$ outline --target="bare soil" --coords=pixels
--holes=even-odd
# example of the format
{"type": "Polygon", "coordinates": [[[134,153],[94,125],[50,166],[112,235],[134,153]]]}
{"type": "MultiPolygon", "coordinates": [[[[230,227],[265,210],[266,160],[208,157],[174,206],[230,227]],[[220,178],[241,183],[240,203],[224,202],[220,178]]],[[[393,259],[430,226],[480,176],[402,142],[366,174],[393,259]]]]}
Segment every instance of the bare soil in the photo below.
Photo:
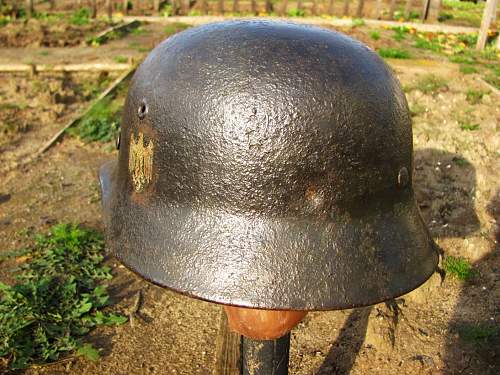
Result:
{"type": "MultiPolygon", "coordinates": [[[[497,96],[486,88],[476,74],[462,75],[457,66],[437,58],[432,60],[394,60],[388,61],[407,90],[408,103],[413,110],[415,158],[414,183],[418,202],[425,220],[444,255],[462,256],[472,263],[479,274],[467,283],[448,275],[443,280],[437,273],[419,289],[387,304],[352,310],[310,313],[292,333],[290,374],[314,374],[499,374],[499,336],[488,339],[467,339],[460,334],[464,329],[477,327],[498,328],[500,321],[500,288],[498,244],[500,232],[499,106],[497,96]],[[420,80],[430,73],[445,80],[447,86],[426,94],[418,89],[420,80]],[[483,91],[482,97],[473,105],[467,98],[467,90],[483,91]],[[463,123],[480,125],[476,130],[463,130],[463,123]]],[[[0,120],[14,122],[16,130],[2,131],[0,164],[15,167],[8,172],[0,172],[0,251],[9,251],[23,247],[28,240],[19,233],[26,228],[32,231],[44,231],[54,222],[76,222],[102,230],[97,172],[101,164],[118,156],[111,144],[87,144],[68,136],[34,163],[16,167],[80,108],[91,100],[77,88],[86,82],[98,80],[98,76],[73,75],[68,85],[64,76],[0,76],[0,120]]],[[[115,308],[131,317],[131,322],[122,326],[101,328],[94,331],[89,339],[102,349],[102,358],[96,363],[77,358],[57,364],[26,370],[25,374],[212,374],[215,361],[215,343],[221,316],[221,306],[188,298],[151,285],[126,269],[111,257],[107,257],[116,277],[110,282],[115,308]]],[[[0,280],[12,282],[12,268],[17,265],[15,259],[1,263],[0,280]]],[[[155,45],[158,35],[150,36],[150,44],[155,45]]],[[[95,58],[106,51],[94,49],[95,58]]]]}
{"type": "Polygon", "coordinates": [[[12,22],[0,28],[0,47],[64,47],[73,46],[85,43],[86,39],[108,27],[106,22],[97,20],[85,25],[73,25],[64,20],[52,22],[34,19],[12,22]]]}

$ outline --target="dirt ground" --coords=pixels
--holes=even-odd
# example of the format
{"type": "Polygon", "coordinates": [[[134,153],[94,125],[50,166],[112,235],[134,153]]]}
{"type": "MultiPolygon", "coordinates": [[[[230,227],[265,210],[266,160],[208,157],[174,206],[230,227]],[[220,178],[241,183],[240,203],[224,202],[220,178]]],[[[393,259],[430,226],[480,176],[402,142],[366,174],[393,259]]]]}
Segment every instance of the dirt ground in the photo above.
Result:
{"type": "MultiPolygon", "coordinates": [[[[448,275],[443,280],[437,273],[419,289],[390,303],[352,310],[310,313],[292,333],[290,373],[299,375],[312,374],[500,374],[500,340],[497,336],[489,340],[467,340],[459,334],[464,329],[478,327],[498,330],[500,319],[500,288],[498,244],[500,232],[500,149],[498,96],[486,88],[477,74],[461,74],[457,66],[438,57],[428,59],[389,60],[404,87],[414,116],[415,176],[414,181],[418,202],[427,225],[445,255],[461,256],[470,261],[479,274],[470,281],[464,283],[448,275]],[[447,85],[431,92],[420,91],[418,82],[429,73],[444,79],[447,85]],[[470,88],[484,93],[473,105],[466,96],[470,88]],[[463,130],[463,123],[479,126],[473,130],[463,130]]],[[[76,74],[62,76],[0,76],[0,124],[5,125],[0,133],[0,165],[11,170],[0,172],[0,251],[11,251],[27,244],[21,230],[43,231],[56,222],[76,222],[102,230],[97,172],[101,164],[118,156],[111,144],[86,144],[68,135],[40,159],[24,166],[22,162],[95,96],[94,87],[84,87],[89,82],[100,82],[97,88],[103,89],[110,77],[76,74]]],[[[109,257],[115,276],[110,285],[115,309],[132,317],[131,322],[121,326],[100,328],[94,331],[89,339],[102,349],[102,358],[96,363],[77,358],[59,364],[29,369],[25,374],[110,374],[211,374],[215,363],[215,343],[221,319],[221,306],[188,298],[149,284],[109,257]]],[[[15,259],[1,263],[0,280],[10,282],[15,259]]],[[[158,34],[146,33],[138,37],[149,39],[149,47],[158,42],[158,34]]],[[[95,60],[115,45],[92,49],[95,60]]],[[[113,41],[121,45],[124,52],[130,40],[113,41]]],[[[69,56],[77,49],[68,49],[69,56]]]]}

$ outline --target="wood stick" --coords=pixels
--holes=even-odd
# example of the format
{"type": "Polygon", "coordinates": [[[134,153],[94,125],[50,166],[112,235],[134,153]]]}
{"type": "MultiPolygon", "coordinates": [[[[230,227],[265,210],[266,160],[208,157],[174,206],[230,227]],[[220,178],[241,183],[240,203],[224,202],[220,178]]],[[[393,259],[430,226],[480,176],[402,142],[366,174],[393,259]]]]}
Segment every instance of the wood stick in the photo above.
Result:
{"type": "Polygon", "coordinates": [[[26,12],[27,18],[31,18],[34,14],[34,1],[32,0],[26,0],[26,12]]]}
{"type": "Polygon", "coordinates": [[[390,20],[394,20],[394,15],[397,4],[397,0],[391,0],[389,12],[389,18],[390,20]]]}
{"type": "Polygon", "coordinates": [[[349,0],[344,0],[344,5],[343,14],[344,16],[348,16],[349,14],[349,0]]]}
{"type": "Polygon", "coordinates": [[[328,14],[333,16],[334,14],[334,0],[329,0],[328,10],[328,14]]]}
{"type": "Polygon", "coordinates": [[[229,329],[225,312],[221,309],[220,327],[216,341],[216,355],[213,375],[240,375],[240,369],[241,365],[240,361],[241,355],[241,346],[242,340],[239,334],[231,332],[229,329]]]}
{"type": "Polygon", "coordinates": [[[362,18],[363,16],[364,0],[358,0],[358,4],[356,12],[356,17],[358,18],[362,18]]]}
{"type": "Polygon", "coordinates": [[[232,10],[234,14],[238,13],[239,11],[239,1],[237,0],[233,0],[233,10],[232,10]]]}
{"type": "Polygon", "coordinates": [[[486,44],[488,34],[488,30],[492,19],[493,12],[496,12],[497,0],[487,0],[486,6],[484,10],[478,38],[476,46],[476,50],[483,50],[486,44]]]}

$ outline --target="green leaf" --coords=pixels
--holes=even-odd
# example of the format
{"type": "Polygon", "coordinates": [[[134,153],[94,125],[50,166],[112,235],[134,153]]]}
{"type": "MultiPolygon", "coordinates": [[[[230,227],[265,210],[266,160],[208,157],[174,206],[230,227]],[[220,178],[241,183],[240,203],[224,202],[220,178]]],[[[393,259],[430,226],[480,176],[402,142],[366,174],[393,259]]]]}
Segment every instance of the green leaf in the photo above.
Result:
{"type": "Polygon", "coordinates": [[[109,314],[105,319],[105,324],[108,325],[120,325],[126,323],[128,320],[129,319],[125,316],[121,315],[109,314]]]}
{"type": "Polygon", "coordinates": [[[92,346],[93,345],[86,343],[88,344],[85,344],[79,348],[78,349],[77,354],[83,356],[87,359],[93,361],[97,361],[100,357],[99,351],[92,346]]]}

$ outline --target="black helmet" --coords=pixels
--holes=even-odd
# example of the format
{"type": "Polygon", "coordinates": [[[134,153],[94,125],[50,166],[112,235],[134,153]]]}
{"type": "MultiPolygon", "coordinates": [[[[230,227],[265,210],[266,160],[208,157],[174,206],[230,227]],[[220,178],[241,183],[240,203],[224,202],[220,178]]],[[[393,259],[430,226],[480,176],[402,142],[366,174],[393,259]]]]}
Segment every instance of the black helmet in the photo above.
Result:
{"type": "Polygon", "coordinates": [[[200,26],[174,35],[156,47],[139,67],[132,80],[124,111],[119,159],[100,170],[108,242],[114,254],[128,266],[150,281],[188,295],[219,303],[258,308],[304,310],[339,309],[372,304],[406,293],[421,284],[434,272],[438,257],[434,244],[419,214],[412,186],[412,132],[408,106],[400,86],[390,69],[370,48],[342,34],[314,27],[267,21],[231,21],[200,26]]]}

